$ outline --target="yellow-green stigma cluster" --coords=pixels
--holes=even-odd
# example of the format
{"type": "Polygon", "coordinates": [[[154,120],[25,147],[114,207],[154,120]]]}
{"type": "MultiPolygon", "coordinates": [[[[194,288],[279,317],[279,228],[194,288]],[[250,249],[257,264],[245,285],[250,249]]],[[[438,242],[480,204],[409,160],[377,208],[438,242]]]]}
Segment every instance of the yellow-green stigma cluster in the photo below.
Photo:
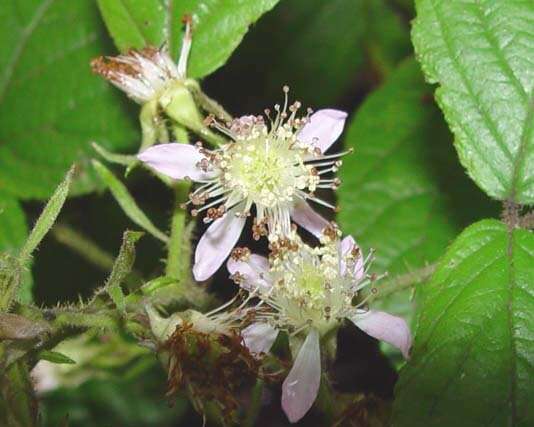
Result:
{"type": "Polygon", "coordinates": [[[280,329],[287,329],[291,334],[313,327],[323,334],[335,327],[356,309],[354,301],[360,289],[368,285],[370,280],[365,271],[365,264],[358,249],[343,253],[339,238],[325,237],[321,246],[313,248],[299,241],[279,251],[272,257],[269,277],[272,282],[272,289],[260,297],[276,311],[268,320],[280,329]]]}

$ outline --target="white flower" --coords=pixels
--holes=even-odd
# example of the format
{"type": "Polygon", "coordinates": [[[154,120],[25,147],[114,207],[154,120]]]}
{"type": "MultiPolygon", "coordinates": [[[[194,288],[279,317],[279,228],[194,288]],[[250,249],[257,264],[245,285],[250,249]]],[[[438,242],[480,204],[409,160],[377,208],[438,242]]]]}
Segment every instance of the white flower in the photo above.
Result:
{"type": "Polygon", "coordinates": [[[147,47],[141,50],[131,50],[126,54],[113,57],[99,57],[92,61],[91,65],[94,72],[104,77],[138,103],[144,104],[160,96],[164,91],[175,83],[183,81],[186,77],[187,62],[192,43],[190,19],[186,19],[186,30],[178,64],[175,64],[165,47],[159,49],[152,47],[147,47]]]}
{"type": "Polygon", "coordinates": [[[253,234],[256,239],[268,234],[271,241],[291,234],[291,220],[318,236],[329,223],[310,207],[308,200],[333,208],[330,204],[316,197],[314,192],[320,188],[338,188],[339,179],[324,178],[324,174],[335,172],[341,163],[339,159],[344,153],[325,155],[325,151],[335,142],[342,132],[347,114],[341,111],[329,109],[321,110],[309,117],[297,118],[296,114],[300,104],[287,105],[287,87],[284,108],[276,105],[277,116],[267,125],[261,116],[246,116],[234,120],[225,127],[215,122],[216,127],[234,140],[214,150],[185,144],[163,144],[151,147],[137,157],[158,172],[174,179],[190,179],[201,184],[190,196],[190,201],[194,206],[193,215],[206,211],[205,222],[213,222],[199,241],[195,255],[194,275],[197,280],[205,280],[215,272],[229,255],[240,235],[253,206],[256,211],[253,227],[253,234]]]}
{"type": "Polygon", "coordinates": [[[297,240],[284,242],[271,259],[271,263],[265,258],[240,251],[229,259],[227,266],[234,279],[240,286],[256,295],[273,310],[257,313],[256,322],[242,331],[244,342],[253,353],[267,352],[273,344],[279,330],[285,330],[293,336],[305,336],[292,368],[283,385],[282,406],[291,422],[295,422],[302,418],[312,405],[319,389],[321,373],[320,338],[339,326],[344,319],[348,319],[370,336],[387,342],[399,348],[404,356],[408,357],[411,341],[410,329],[404,320],[384,312],[363,309],[363,302],[355,306],[353,302],[359,291],[370,283],[361,253],[353,238],[349,236],[340,241],[332,236],[322,239],[323,245],[316,248],[309,247],[297,240]]]}
{"type": "Polygon", "coordinates": [[[147,47],[140,51],[132,50],[126,54],[113,57],[100,57],[92,61],[91,65],[94,72],[101,75],[127,94],[131,98],[139,104],[143,104],[156,98],[167,88],[176,81],[185,78],[181,73],[165,49],[160,50],[153,47],[147,47]]]}

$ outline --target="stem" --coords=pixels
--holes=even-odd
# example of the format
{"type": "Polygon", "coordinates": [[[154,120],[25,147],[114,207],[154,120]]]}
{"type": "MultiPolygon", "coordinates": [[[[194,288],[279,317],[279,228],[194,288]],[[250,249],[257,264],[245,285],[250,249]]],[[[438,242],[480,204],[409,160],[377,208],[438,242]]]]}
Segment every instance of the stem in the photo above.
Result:
{"type": "Polygon", "coordinates": [[[437,267],[437,263],[434,263],[408,273],[397,276],[382,283],[377,294],[373,297],[370,298],[370,301],[386,297],[396,292],[409,288],[426,280],[434,273],[437,267]]]}
{"type": "Polygon", "coordinates": [[[244,427],[255,427],[261,408],[261,403],[263,393],[264,385],[264,381],[261,379],[257,379],[256,383],[253,388],[251,397],[248,409],[246,413],[246,417],[243,424],[244,427]]]}
{"type": "Polygon", "coordinates": [[[182,182],[175,185],[175,205],[172,217],[170,239],[168,245],[168,252],[166,268],[166,276],[174,278],[181,282],[186,278],[189,273],[190,268],[189,253],[188,247],[189,243],[184,233],[186,227],[187,215],[186,210],[181,207],[181,204],[187,201],[190,183],[182,182]]]}

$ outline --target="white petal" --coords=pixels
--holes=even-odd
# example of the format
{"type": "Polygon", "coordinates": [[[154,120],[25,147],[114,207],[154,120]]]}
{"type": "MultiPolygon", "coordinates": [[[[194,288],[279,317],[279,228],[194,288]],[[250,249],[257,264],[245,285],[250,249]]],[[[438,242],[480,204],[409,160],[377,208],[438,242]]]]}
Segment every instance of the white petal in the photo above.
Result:
{"type": "Polygon", "coordinates": [[[138,155],[138,159],[145,163],[156,171],[173,179],[184,179],[187,177],[193,180],[203,180],[213,178],[214,172],[203,172],[197,165],[201,160],[205,158],[199,151],[197,147],[187,144],[171,143],[156,145],[148,148],[138,155]]]}
{"type": "Polygon", "coordinates": [[[217,219],[210,225],[201,238],[197,246],[195,254],[195,264],[193,268],[193,272],[196,280],[201,281],[205,280],[212,276],[218,269],[231,252],[239,238],[246,221],[245,217],[239,217],[235,216],[235,209],[232,209],[222,217],[217,219]]]}
{"type": "Polygon", "coordinates": [[[303,201],[296,205],[291,213],[291,217],[293,221],[313,234],[319,239],[322,235],[322,231],[331,224],[324,218],[313,210],[307,202],[303,201]]]}
{"type": "Polygon", "coordinates": [[[241,331],[241,335],[244,341],[244,343],[251,353],[256,354],[265,353],[269,351],[275,340],[278,334],[278,330],[266,323],[256,322],[241,331]]]}
{"type": "Polygon", "coordinates": [[[347,113],[343,111],[331,109],[324,109],[316,112],[310,116],[310,120],[300,131],[297,136],[300,141],[318,147],[321,151],[323,153],[337,140],[343,131],[345,121],[347,117],[347,113]]]}
{"type": "Polygon", "coordinates": [[[268,291],[271,287],[271,283],[268,276],[269,264],[268,259],[260,255],[252,254],[246,261],[236,260],[230,258],[227,263],[227,268],[231,275],[232,274],[238,273],[243,277],[243,281],[240,285],[245,289],[252,291],[257,288],[261,291],[268,291]]]}
{"type": "Polygon", "coordinates": [[[316,330],[311,329],[304,342],[295,360],[292,368],[285,380],[282,387],[282,407],[291,423],[298,422],[308,411],[311,407],[316,399],[320,384],[321,374],[321,369],[319,339],[319,335],[316,330]]]}
{"type": "MultiPolygon", "coordinates": [[[[349,255],[355,249],[359,249],[359,248],[353,237],[349,235],[344,238],[341,242],[341,255],[340,270],[341,274],[345,274],[346,264],[343,258],[349,255]]],[[[362,279],[365,275],[363,258],[361,250],[354,266],[354,270],[355,278],[358,280],[362,279]]]]}
{"type": "Polygon", "coordinates": [[[34,389],[39,395],[55,389],[60,387],[59,374],[57,365],[50,362],[44,360],[40,360],[35,366],[30,373],[34,389]]]}
{"type": "Polygon", "coordinates": [[[409,357],[409,352],[411,345],[411,335],[410,330],[405,320],[399,317],[380,311],[375,311],[371,310],[363,314],[357,314],[350,319],[356,326],[374,338],[384,341],[398,348],[406,359],[409,357]]]}

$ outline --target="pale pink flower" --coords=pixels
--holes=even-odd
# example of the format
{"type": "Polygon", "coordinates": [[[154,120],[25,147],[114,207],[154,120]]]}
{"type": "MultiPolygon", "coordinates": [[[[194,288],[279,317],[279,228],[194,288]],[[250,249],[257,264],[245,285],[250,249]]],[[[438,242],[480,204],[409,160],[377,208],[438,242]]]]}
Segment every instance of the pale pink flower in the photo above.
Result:
{"type": "Polygon", "coordinates": [[[328,155],[323,154],[342,133],[347,114],[341,111],[328,109],[321,110],[308,117],[296,118],[300,103],[287,106],[287,91],[284,107],[275,106],[277,116],[267,125],[261,116],[247,116],[236,119],[224,127],[216,122],[214,126],[233,140],[217,149],[208,150],[199,146],[175,143],[157,145],[149,148],[138,155],[139,159],[157,172],[177,180],[189,179],[199,183],[199,187],[190,196],[190,203],[196,207],[192,211],[193,216],[206,210],[205,222],[212,222],[199,241],[195,254],[194,275],[197,280],[206,280],[216,271],[228,256],[235,245],[254,206],[256,213],[252,228],[254,239],[267,234],[272,241],[291,234],[291,219],[318,237],[329,223],[312,209],[308,200],[333,208],[330,204],[316,197],[314,193],[319,188],[338,188],[339,179],[325,178],[324,174],[335,172],[341,163],[339,159],[344,153],[328,155]]]}
{"type": "Polygon", "coordinates": [[[344,319],[348,319],[370,336],[389,343],[398,348],[408,358],[411,343],[411,335],[408,325],[403,319],[384,312],[364,309],[365,300],[358,305],[353,305],[354,298],[362,288],[370,284],[370,279],[366,271],[366,262],[353,238],[349,236],[340,241],[336,238],[322,238],[323,246],[312,248],[298,241],[275,253],[270,262],[265,258],[243,251],[236,251],[228,261],[227,266],[234,280],[243,288],[255,295],[271,309],[258,312],[255,322],[242,331],[244,343],[252,353],[263,353],[268,352],[280,330],[285,330],[293,337],[306,337],[294,358],[293,366],[283,384],[282,406],[290,421],[297,422],[308,412],[316,398],[321,380],[321,361],[320,338],[339,326],[344,319]]]}

